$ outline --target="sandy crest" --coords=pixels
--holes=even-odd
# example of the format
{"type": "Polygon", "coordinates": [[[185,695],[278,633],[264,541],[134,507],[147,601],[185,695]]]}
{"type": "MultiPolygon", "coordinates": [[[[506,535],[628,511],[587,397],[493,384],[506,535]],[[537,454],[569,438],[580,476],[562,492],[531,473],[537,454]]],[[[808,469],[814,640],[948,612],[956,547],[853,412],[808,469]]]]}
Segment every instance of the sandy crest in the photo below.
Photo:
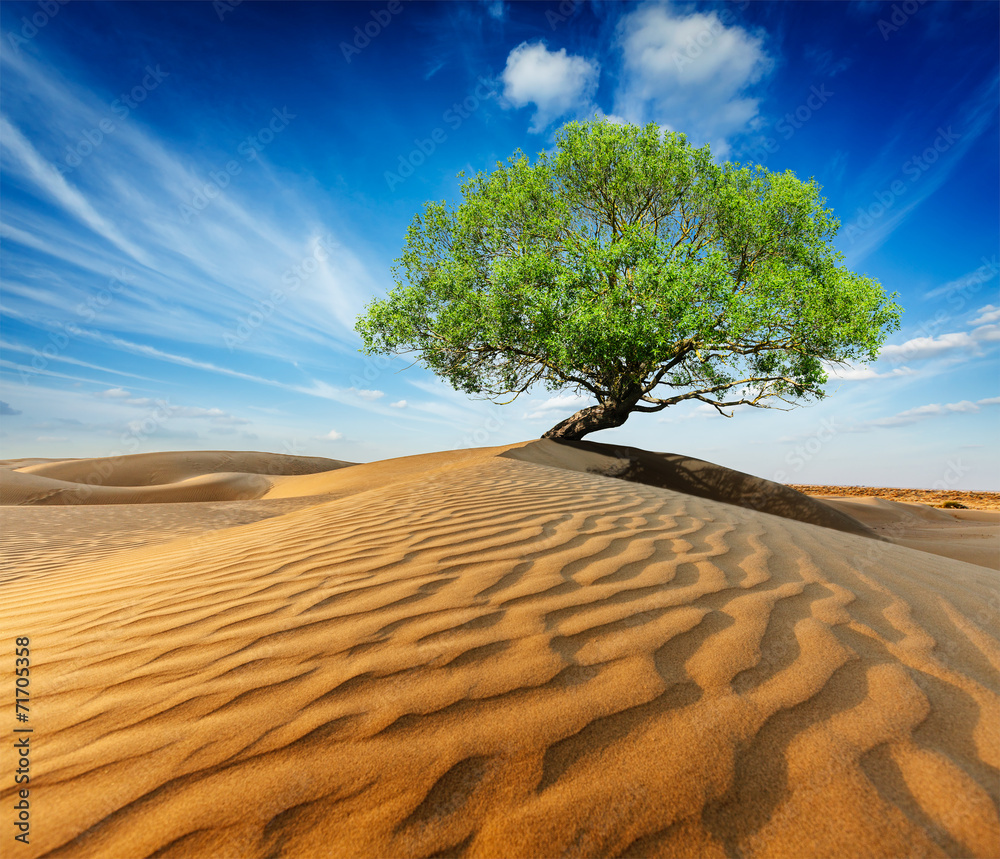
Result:
{"type": "MultiPolygon", "coordinates": [[[[37,830],[23,856],[81,857],[574,856],[995,856],[1000,854],[1000,653],[997,575],[989,569],[848,531],[593,471],[588,449],[558,465],[532,461],[567,457],[550,442],[433,456],[433,468],[398,461],[272,481],[273,491],[312,496],[325,481],[334,498],[281,516],[27,574],[4,587],[3,629],[32,636],[32,719],[38,730],[31,784],[37,830]]],[[[1,802],[10,808],[12,777],[4,771],[1,802]]]]}

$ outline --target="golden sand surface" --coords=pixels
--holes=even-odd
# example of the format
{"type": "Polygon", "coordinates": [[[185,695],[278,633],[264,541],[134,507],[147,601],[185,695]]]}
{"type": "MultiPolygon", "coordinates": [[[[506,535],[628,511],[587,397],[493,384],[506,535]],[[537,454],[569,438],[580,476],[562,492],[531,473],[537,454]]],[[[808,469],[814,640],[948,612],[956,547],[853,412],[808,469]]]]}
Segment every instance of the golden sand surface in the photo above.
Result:
{"type": "MultiPolygon", "coordinates": [[[[903,544],[924,534],[912,506],[878,499],[829,502],[691,458],[592,444],[539,441],[363,464],[231,460],[213,471],[160,462],[162,485],[143,478],[151,463],[115,462],[112,480],[142,492],[147,514],[115,521],[107,511],[138,509],[110,482],[75,507],[35,507],[58,492],[64,503],[96,465],[10,464],[0,475],[33,516],[34,557],[10,534],[0,617],[5,639],[31,636],[31,841],[4,856],[127,859],[134,857],[877,857],[1000,856],[1000,598],[995,569],[903,544]],[[251,521],[227,525],[206,504],[301,504],[297,509],[244,508],[251,521]],[[59,547],[81,540],[88,517],[110,552],[70,557],[59,547]],[[153,542],[136,547],[145,527],[153,542]]],[[[6,755],[0,785],[4,839],[13,831],[13,759],[6,755]]],[[[926,519],[940,551],[967,520],[926,519]]],[[[974,520],[977,527],[997,537],[996,520],[974,520]]],[[[12,653],[2,668],[12,685],[12,653]]]]}

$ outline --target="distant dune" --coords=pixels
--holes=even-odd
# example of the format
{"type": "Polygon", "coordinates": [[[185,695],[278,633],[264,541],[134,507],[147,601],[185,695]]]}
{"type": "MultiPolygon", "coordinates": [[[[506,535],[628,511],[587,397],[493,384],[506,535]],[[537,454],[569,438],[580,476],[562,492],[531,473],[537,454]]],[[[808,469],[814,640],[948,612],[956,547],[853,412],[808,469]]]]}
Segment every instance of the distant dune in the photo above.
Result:
{"type": "MultiPolygon", "coordinates": [[[[999,856],[1000,844],[1000,600],[995,560],[1000,514],[971,519],[914,505],[874,499],[825,502],[783,486],[691,458],[581,442],[538,441],[359,464],[257,453],[169,453],[101,460],[8,462],[0,473],[5,515],[2,624],[8,635],[31,637],[32,840],[17,856],[82,857],[752,857],[999,856]]],[[[10,755],[4,756],[0,800],[8,822],[14,800],[10,755]]]]}
{"type": "Polygon", "coordinates": [[[247,500],[261,498],[271,486],[265,475],[298,475],[344,467],[353,463],[321,458],[250,452],[199,451],[154,453],[92,459],[54,460],[18,467],[16,461],[7,461],[8,467],[0,470],[0,505],[44,504],[51,505],[162,503],[166,502],[247,500]]]}

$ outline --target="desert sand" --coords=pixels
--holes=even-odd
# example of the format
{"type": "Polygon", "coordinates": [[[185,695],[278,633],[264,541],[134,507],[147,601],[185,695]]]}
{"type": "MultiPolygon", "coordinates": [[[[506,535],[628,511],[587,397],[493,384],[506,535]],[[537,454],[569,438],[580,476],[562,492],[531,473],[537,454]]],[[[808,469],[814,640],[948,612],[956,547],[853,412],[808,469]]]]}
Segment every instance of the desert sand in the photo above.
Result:
{"type": "MultiPolygon", "coordinates": [[[[122,859],[133,857],[879,857],[1000,856],[1000,511],[945,511],[879,498],[823,499],[691,458],[595,444],[535,441],[367,463],[227,452],[148,454],[111,460],[7,461],[0,469],[4,521],[2,629],[31,639],[31,841],[3,855],[122,859]]],[[[4,840],[12,836],[13,758],[6,754],[0,783],[4,840]]],[[[12,687],[13,654],[2,669],[12,687]]]]}

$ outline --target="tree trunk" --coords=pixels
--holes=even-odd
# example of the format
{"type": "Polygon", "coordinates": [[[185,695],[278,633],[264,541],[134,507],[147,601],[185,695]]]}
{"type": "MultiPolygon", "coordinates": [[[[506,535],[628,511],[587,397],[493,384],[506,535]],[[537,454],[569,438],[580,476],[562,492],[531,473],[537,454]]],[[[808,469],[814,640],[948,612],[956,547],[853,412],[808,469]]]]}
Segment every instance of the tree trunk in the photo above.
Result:
{"type": "Polygon", "coordinates": [[[594,405],[583,409],[562,421],[543,434],[542,438],[574,440],[579,440],[589,433],[602,429],[618,427],[625,423],[632,411],[635,401],[621,401],[594,405]]]}

